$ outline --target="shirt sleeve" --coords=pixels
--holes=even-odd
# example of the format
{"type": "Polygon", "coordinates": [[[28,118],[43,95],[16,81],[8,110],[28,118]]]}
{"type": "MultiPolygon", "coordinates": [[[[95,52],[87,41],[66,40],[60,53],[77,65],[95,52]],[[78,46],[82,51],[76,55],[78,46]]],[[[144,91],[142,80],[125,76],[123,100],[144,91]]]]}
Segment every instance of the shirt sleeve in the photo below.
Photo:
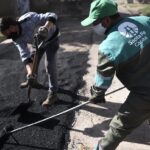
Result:
{"type": "Polygon", "coordinates": [[[51,12],[43,13],[39,13],[39,14],[35,12],[29,12],[25,14],[19,18],[19,21],[26,20],[24,19],[30,18],[33,22],[35,26],[40,26],[44,24],[45,24],[46,20],[47,22],[48,20],[53,22],[54,23],[57,21],[58,17],[55,13],[51,12]]]}
{"type": "Polygon", "coordinates": [[[20,57],[22,61],[23,62],[24,62],[31,57],[30,52],[27,46],[27,43],[22,42],[18,43],[20,42],[16,43],[15,41],[15,44],[19,51],[20,57]]]}
{"type": "Polygon", "coordinates": [[[94,86],[98,88],[103,90],[107,90],[110,86],[112,82],[112,80],[114,76],[115,71],[115,67],[113,63],[109,58],[106,54],[105,56],[99,49],[98,56],[98,61],[96,73],[95,78],[94,86]]]}
{"type": "Polygon", "coordinates": [[[31,15],[33,22],[34,20],[35,26],[37,26],[45,24],[46,21],[53,21],[51,22],[55,23],[58,17],[57,16],[55,13],[48,12],[46,13],[42,14],[44,13],[36,14],[38,13],[34,13],[31,15]]]}
{"type": "MultiPolygon", "coordinates": [[[[52,19],[53,20],[57,20],[57,16],[56,14],[51,12],[43,13],[37,14],[39,13],[33,12],[29,12],[20,17],[18,21],[22,22],[22,24],[21,24],[23,29],[21,37],[18,38],[15,42],[15,44],[19,51],[22,62],[29,62],[25,60],[27,60],[31,58],[30,50],[27,45],[27,43],[32,43],[33,38],[34,34],[36,31],[38,27],[43,26],[46,22],[47,21],[52,19]],[[28,21],[23,21],[26,20],[28,21]]],[[[49,38],[53,35],[56,29],[55,30],[55,27],[50,30],[49,31],[49,38]]]]}

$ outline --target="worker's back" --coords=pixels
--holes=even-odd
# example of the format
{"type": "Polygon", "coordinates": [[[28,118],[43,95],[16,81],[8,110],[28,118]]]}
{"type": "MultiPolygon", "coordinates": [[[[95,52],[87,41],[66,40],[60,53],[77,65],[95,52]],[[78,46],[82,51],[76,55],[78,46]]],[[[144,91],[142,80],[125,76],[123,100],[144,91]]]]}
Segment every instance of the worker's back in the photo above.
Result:
{"type": "Polygon", "coordinates": [[[100,51],[104,54],[108,56],[108,57],[115,66],[116,70],[116,74],[123,84],[132,91],[134,91],[138,93],[147,94],[145,95],[150,94],[150,18],[148,17],[142,16],[139,16],[135,17],[131,17],[122,19],[106,33],[107,35],[106,39],[101,43],[100,47],[100,51]]]}

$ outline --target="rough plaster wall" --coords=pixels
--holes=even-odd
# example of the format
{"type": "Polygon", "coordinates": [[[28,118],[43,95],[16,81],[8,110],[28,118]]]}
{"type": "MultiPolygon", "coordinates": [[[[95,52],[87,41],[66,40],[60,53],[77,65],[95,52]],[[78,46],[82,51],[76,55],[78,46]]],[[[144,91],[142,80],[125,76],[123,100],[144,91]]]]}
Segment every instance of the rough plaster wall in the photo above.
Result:
{"type": "Polygon", "coordinates": [[[81,0],[40,0],[42,1],[36,0],[0,0],[0,14],[1,18],[3,16],[9,15],[14,16],[19,16],[30,10],[30,11],[43,12],[51,11],[56,13],[60,16],[78,16],[76,17],[86,14],[88,14],[89,10],[90,4],[92,0],[85,1],[81,0]],[[29,7],[30,4],[30,9],[29,7]]]}
{"type": "Polygon", "coordinates": [[[114,0],[120,3],[150,3],[150,0],[114,0]]]}
{"type": "Polygon", "coordinates": [[[89,0],[85,2],[86,1],[80,0],[44,0],[39,3],[37,0],[30,0],[30,4],[31,10],[39,12],[43,12],[50,11],[57,13],[60,16],[80,16],[88,13],[89,11],[90,4],[92,0],[89,0]]]}
{"type": "MultiPolygon", "coordinates": [[[[89,10],[90,4],[92,1],[93,0],[0,0],[0,17],[8,15],[14,16],[18,16],[30,10],[32,11],[43,12],[52,11],[56,13],[60,16],[81,16],[87,14],[88,14],[89,10]],[[30,8],[29,10],[29,6],[30,4],[30,8]]],[[[137,2],[146,3],[150,3],[150,1],[148,0],[115,0],[116,2],[120,3],[139,3],[137,2]]]]}
{"type": "Polygon", "coordinates": [[[17,15],[17,1],[15,0],[0,0],[0,17],[8,15],[15,16],[17,15]]]}
{"type": "Polygon", "coordinates": [[[25,14],[25,13],[30,11],[30,4],[29,0],[15,0],[17,1],[17,5],[18,11],[17,9],[18,13],[19,17],[20,16],[24,14],[25,14]]]}

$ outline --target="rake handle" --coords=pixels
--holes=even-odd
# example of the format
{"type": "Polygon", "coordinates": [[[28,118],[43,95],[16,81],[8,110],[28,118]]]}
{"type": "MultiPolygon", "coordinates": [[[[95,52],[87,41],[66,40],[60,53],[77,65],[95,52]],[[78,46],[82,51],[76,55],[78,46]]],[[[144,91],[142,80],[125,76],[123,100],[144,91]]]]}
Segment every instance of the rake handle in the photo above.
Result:
{"type": "MultiPolygon", "coordinates": [[[[89,99],[89,100],[83,103],[71,108],[61,112],[52,116],[46,118],[33,123],[23,126],[19,128],[13,130],[8,133],[9,134],[11,134],[19,131],[33,126],[41,123],[51,119],[55,118],[59,116],[67,113],[77,109],[91,102],[91,99],[89,99]]],[[[113,91],[106,94],[104,95],[106,96],[121,90],[125,88],[126,87],[122,87],[120,88],[119,88],[113,91]]]]}

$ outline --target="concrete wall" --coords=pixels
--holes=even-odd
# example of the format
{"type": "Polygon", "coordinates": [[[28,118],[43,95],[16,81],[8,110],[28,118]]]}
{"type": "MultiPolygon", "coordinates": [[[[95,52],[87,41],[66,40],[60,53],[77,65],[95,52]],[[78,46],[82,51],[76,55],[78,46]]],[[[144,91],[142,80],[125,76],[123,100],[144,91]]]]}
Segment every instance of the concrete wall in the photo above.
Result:
{"type": "Polygon", "coordinates": [[[60,16],[78,16],[83,15],[88,13],[89,11],[90,4],[92,0],[90,0],[86,1],[86,4],[85,1],[86,0],[44,0],[40,1],[40,4],[39,1],[35,0],[30,0],[30,6],[31,10],[39,12],[43,12],[50,11],[57,13],[60,16]]]}
{"type": "Polygon", "coordinates": [[[150,3],[150,0],[116,0],[117,2],[122,3],[128,3],[126,4],[131,3],[143,3],[147,4],[150,3]]]}
{"type": "Polygon", "coordinates": [[[18,15],[17,14],[17,1],[15,0],[0,0],[0,17],[9,15],[14,16],[18,15]]]}
{"type": "MultiPolygon", "coordinates": [[[[88,14],[89,10],[90,4],[92,1],[93,0],[0,0],[0,17],[8,15],[15,16],[19,16],[30,10],[33,11],[40,12],[44,12],[51,11],[56,13],[60,16],[79,16],[83,15],[88,14]]],[[[150,0],[115,0],[116,2],[129,3],[135,3],[139,2],[144,3],[150,3],[150,0]]]]}
{"type": "Polygon", "coordinates": [[[30,4],[29,0],[16,0],[17,2],[17,6],[18,10],[17,11],[19,16],[24,15],[22,14],[26,14],[25,13],[30,11],[30,4]]]}
{"type": "Polygon", "coordinates": [[[56,13],[60,16],[80,16],[88,13],[89,11],[90,4],[92,0],[89,0],[85,2],[85,0],[0,0],[0,17],[8,15],[15,16],[19,16],[26,12],[30,10],[30,11],[43,12],[51,11],[56,13]],[[27,7],[30,6],[30,8],[27,7]]]}

